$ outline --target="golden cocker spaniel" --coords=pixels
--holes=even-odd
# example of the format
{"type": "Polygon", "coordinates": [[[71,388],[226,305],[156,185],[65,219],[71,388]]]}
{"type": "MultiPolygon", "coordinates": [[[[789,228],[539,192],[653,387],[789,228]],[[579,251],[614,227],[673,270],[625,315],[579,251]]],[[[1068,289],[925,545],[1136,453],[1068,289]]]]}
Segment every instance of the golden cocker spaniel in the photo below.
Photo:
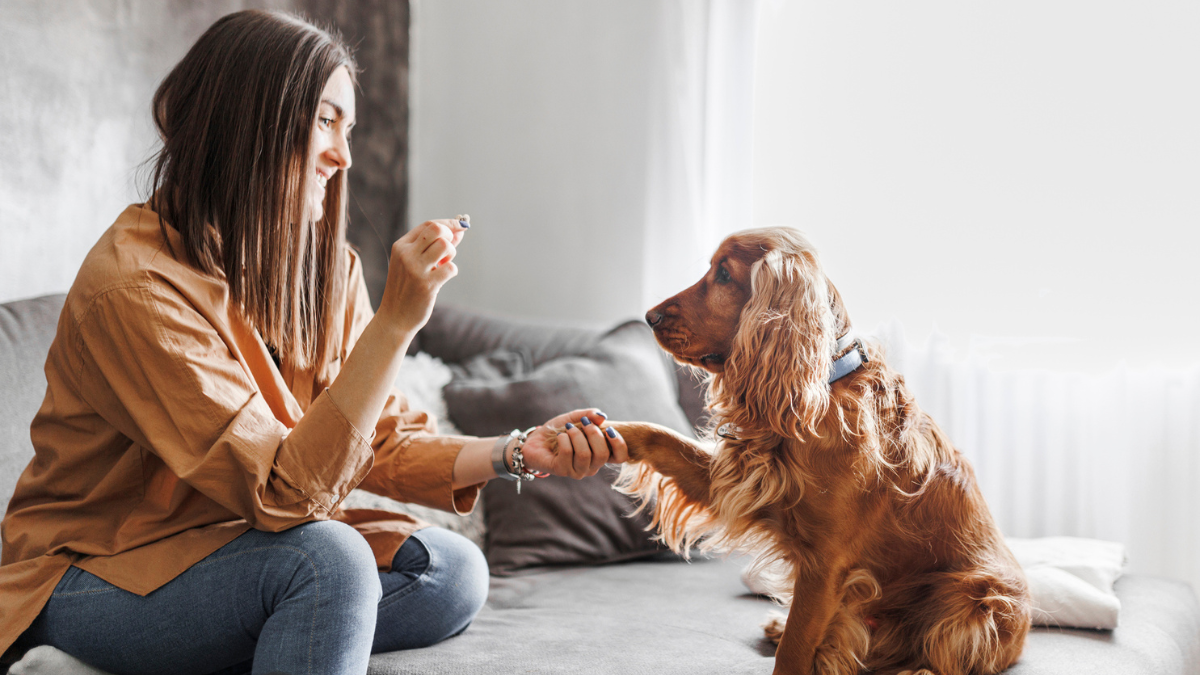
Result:
{"type": "Polygon", "coordinates": [[[841,298],[822,270],[812,245],[793,229],[771,228],[734,233],[720,245],[703,279],[646,313],[659,344],[679,361],[709,371],[708,397],[715,445],[709,448],[654,424],[612,422],[628,443],[631,459],[622,472],[622,486],[650,507],[662,539],[678,552],[694,545],[755,553],[757,569],[776,572],[773,594],[791,605],[786,621],[767,625],[767,635],[777,642],[775,673],[838,675],[870,670],[881,673],[988,674],[1002,671],[1018,659],[1031,623],[1030,600],[1023,572],[1007,547],[982,497],[971,466],[917,402],[877,345],[854,338],[841,298]]]}

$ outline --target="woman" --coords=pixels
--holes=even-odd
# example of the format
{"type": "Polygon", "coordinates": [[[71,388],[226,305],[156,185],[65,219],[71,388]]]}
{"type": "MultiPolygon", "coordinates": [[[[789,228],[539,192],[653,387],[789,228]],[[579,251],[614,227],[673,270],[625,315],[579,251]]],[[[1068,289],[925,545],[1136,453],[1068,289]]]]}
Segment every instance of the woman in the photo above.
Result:
{"type": "Polygon", "coordinates": [[[47,361],[48,391],[31,431],[37,455],[20,478],[4,522],[0,593],[0,648],[51,645],[102,669],[122,673],[248,671],[267,673],[364,673],[370,653],[428,645],[463,631],[485,601],[488,569],[478,549],[459,536],[394,513],[341,511],[337,505],[355,487],[459,513],[469,512],[486,480],[524,471],[583,477],[627,456],[622,439],[599,431],[600,411],[580,410],[555,417],[524,440],[436,436],[430,416],[410,409],[391,387],[413,335],[428,319],[439,288],[457,272],[452,258],[469,223],[453,220],[427,221],[394,243],[379,312],[371,313],[359,261],[346,245],[346,170],[350,168],[349,133],[354,124],[354,61],[340,40],[290,15],[250,11],[226,16],[211,27],[160,85],[153,102],[154,118],[163,140],[149,203],[130,206],[89,253],[69,293],[47,361]]]}

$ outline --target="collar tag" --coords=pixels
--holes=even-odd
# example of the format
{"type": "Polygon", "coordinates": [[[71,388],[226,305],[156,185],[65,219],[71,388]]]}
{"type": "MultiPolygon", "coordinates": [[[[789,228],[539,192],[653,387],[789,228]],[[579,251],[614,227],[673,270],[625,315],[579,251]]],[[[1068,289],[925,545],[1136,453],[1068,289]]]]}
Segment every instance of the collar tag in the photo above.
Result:
{"type": "Polygon", "coordinates": [[[741,440],[737,434],[742,432],[742,428],[732,424],[733,423],[724,423],[718,427],[716,432],[719,437],[731,440],[741,440]]]}

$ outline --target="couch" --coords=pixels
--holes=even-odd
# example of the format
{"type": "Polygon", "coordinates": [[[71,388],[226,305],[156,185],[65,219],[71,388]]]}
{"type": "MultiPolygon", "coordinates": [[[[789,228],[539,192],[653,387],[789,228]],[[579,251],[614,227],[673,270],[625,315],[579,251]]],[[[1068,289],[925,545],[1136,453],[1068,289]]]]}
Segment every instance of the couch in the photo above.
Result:
{"type": "MultiPolygon", "coordinates": [[[[663,550],[643,529],[645,517],[629,514],[631,504],[608,487],[612,471],[583,482],[534,481],[517,496],[512,483],[493,481],[485,491],[479,509],[468,518],[424,512],[430,520],[468,534],[483,546],[494,574],[487,604],[467,632],[428,649],[374,655],[370,664],[371,675],[425,675],[479,673],[771,673],[774,663],[772,647],[763,641],[759,625],[774,607],[769,600],[750,594],[739,578],[743,559],[693,556],[689,562],[663,550]]],[[[427,383],[444,424],[469,433],[495,433],[540,421],[546,408],[564,410],[579,404],[598,405],[615,417],[648,419],[687,431],[704,418],[699,383],[656,351],[648,330],[634,321],[609,330],[515,322],[440,306],[414,344],[414,363],[432,360],[450,371],[449,382],[427,383]]],[[[1007,672],[1013,675],[1200,673],[1200,605],[1187,583],[1142,575],[1124,575],[1114,587],[1122,606],[1119,627],[1109,631],[1038,627],[1031,634],[1021,661],[1007,672]]],[[[43,363],[64,298],[53,295],[0,304],[0,449],[0,506],[5,506],[18,476],[32,455],[28,426],[44,395],[43,363]]],[[[359,493],[348,502],[408,510],[379,496],[359,493]]]]}

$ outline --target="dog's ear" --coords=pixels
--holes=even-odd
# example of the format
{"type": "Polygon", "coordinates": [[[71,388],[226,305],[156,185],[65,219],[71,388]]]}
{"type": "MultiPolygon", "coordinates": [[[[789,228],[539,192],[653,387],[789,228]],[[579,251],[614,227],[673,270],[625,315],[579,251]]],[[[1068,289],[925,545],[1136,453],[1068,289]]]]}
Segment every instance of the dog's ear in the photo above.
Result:
{"type": "Polygon", "coordinates": [[[833,317],[834,334],[836,338],[844,335],[850,331],[852,324],[844,303],[835,285],[826,277],[826,282],[829,294],[829,301],[833,317]]]}
{"type": "Polygon", "coordinates": [[[752,296],[743,310],[732,348],[726,362],[721,385],[725,394],[734,396],[746,413],[746,422],[765,424],[776,434],[793,438],[814,432],[830,405],[829,380],[837,319],[831,306],[830,287],[812,249],[792,251],[776,249],[768,252],[752,266],[752,296]]]}

